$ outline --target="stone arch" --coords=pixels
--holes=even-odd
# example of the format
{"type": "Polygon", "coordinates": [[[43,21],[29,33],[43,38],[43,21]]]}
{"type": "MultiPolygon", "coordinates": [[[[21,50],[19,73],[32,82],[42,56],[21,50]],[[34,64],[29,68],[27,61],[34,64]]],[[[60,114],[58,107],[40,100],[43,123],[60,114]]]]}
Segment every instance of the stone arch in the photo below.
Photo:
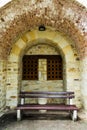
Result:
{"type": "MultiPolygon", "coordinates": [[[[77,96],[76,97],[76,102],[79,107],[81,107],[81,101],[79,101],[80,96],[80,92],[78,96],[77,91],[80,91],[79,81],[78,84],[78,89],[76,91],[75,90],[75,87],[73,87],[75,83],[74,79],[76,79],[80,77],[78,70],[79,66],[77,65],[76,58],[74,55],[74,53],[71,45],[71,41],[65,36],[62,33],[56,32],[52,30],[47,29],[46,31],[42,32],[41,32],[37,30],[33,30],[26,33],[14,44],[10,55],[8,59],[8,65],[11,64],[12,64],[12,67],[10,69],[15,69],[16,66],[16,72],[15,72],[9,75],[9,71],[8,71],[7,74],[8,74],[7,78],[10,79],[9,76],[11,77],[14,73],[13,80],[12,82],[12,77],[11,79],[10,84],[11,84],[10,88],[12,86],[14,86],[14,82],[15,83],[15,87],[12,87],[12,90],[10,90],[10,95],[8,94],[9,92],[8,90],[7,93],[7,104],[11,107],[16,106],[16,105],[18,101],[18,93],[20,89],[21,88],[17,86],[21,86],[21,77],[19,69],[21,64],[20,64],[22,56],[25,54],[26,48],[31,48],[29,47],[34,46],[40,44],[44,44],[42,43],[48,44],[48,45],[53,47],[59,50],[62,57],[64,61],[64,69],[65,73],[64,80],[64,85],[66,88],[66,90],[72,90],[75,91],[75,92],[77,96]],[[14,96],[11,96],[11,91],[15,91],[14,92],[14,96]],[[12,105],[13,100],[14,101],[15,101],[13,105],[13,106],[12,105]],[[10,98],[10,103],[9,101],[10,98]],[[74,72],[73,70],[74,68],[74,72]]],[[[7,87],[9,91],[9,87],[9,85],[8,84],[7,87]]],[[[9,70],[9,67],[8,68],[8,70],[9,70]]]]}
{"type": "Polygon", "coordinates": [[[59,31],[63,32],[70,37],[75,41],[73,46],[76,46],[78,51],[81,58],[84,57],[85,53],[86,53],[85,48],[85,46],[87,42],[86,35],[87,37],[87,28],[86,30],[87,22],[87,17],[86,19],[87,14],[86,9],[82,6],[76,2],[72,0],[71,1],[67,0],[51,0],[47,2],[46,0],[40,1],[35,1],[29,0],[31,1],[25,0],[27,1],[22,0],[20,1],[13,1],[5,8],[3,9],[2,7],[0,14],[0,25],[1,36],[0,41],[1,45],[0,50],[1,59],[6,59],[9,54],[12,47],[12,45],[23,33],[28,31],[40,26],[40,25],[49,26],[53,28],[57,31],[59,30],[59,31]],[[20,11],[20,16],[19,14],[20,11]],[[5,44],[5,48],[4,46],[5,44]]]}

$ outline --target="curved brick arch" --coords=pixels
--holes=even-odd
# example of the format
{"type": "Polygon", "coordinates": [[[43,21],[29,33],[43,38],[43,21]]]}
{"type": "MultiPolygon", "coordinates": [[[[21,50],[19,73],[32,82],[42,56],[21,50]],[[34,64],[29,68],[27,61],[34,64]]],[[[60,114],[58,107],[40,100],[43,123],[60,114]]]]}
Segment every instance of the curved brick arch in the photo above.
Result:
{"type": "Polygon", "coordinates": [[[7,57],[9,54],[12,47],[12,44],[25,32],[29,30],[32,30],[32,28],[35,28],[43,24],[45,25],[43,26],[49,26],[53,28],[55,29],[53,30],[58,30],[63,32],[67,35],[69,36],[75,41],[73,46],[76,46],[80,56],[82,57],[87,54],[86,53],[87,35],[87,12],[85,8],[72,0],[73,1],[65,0],[52,0],[48,1],[44,0],[43,1],[37,0],[36,1],[30,0],[23,0],[19,1],[14,1],[8,5],[4,8],[1,9],[0,14],[0,38],[0,58],[3,59],[7,58],[7,57]]]}
{"type": "Polygon", "coordinates": [[[65,62],[73,62],[75,59],[73,50],[71,46],[71,41],[68,41],[70,40],[61,34],[61,33],[53,31],[48,29],[49,30],[43,31],[45,32],[40,32],[37,30],[33,30],[24,34],[13,46],[11,52],[10,57],[13,57],[10,59],[14,60],[13,59],[17,61],[19,60],[19,57],[22,57],[28,49],[29,48],[36,45],[46,43],[44,44],[49,44],[47,45],[52,46],[58,50],[60,50],[61,56],[62,54],[63,59],[65,59],[65,62]]]}

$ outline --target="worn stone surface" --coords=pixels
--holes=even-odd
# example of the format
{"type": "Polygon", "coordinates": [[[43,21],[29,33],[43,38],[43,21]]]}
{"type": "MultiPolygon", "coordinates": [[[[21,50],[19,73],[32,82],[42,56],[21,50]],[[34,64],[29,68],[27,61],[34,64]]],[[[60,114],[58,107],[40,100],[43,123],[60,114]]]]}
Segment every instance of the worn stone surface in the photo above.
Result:
{"type": "Polygon", "coordinates": [[[0,130],[35,130],[33,129],[38,130],[61,130],[59,129],[64,130],[86,130],[87,128],[87,122],[82,120],[79,120],[75,122],[71,121],[68,114],[64,114],[63,112],[62,116],[60,112],[58,115],[56,111],[54,115],[52,112],[49,114],[40,114],[42,113],[38,114],[31,114],[31,112],[29,116],[29,114],[25,116],[23,116],[21,121],[18,122],[16,118],[16,114],[12,113],[13,114],[8,114],[4,116],[0,119],[0,130]]]}

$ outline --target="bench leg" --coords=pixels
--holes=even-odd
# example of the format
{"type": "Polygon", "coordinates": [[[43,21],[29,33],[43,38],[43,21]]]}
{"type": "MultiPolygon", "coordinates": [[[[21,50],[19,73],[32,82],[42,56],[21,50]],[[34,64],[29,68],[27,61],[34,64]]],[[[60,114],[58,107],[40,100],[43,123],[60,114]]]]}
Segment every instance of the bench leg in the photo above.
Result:
{"type": "Polygon", "coordinates": [[[21,105],[23,105],[25,101],[24,98],[21,98],[21,105]]]}
{"type": "MultiPolygon", "coordinates": [[[[38,98],[38,104],[45,105],[43,104],[47,104],[47,98],[38,98]]],[[[48,112],[46,111],[48,110],[39,110],[39,112],[44,113],[48,112]]]]}
{"type": "Polygon", "coordinates": [[[73,121],[76,121],[77,119],[77,110],[76,111],[75,109],[71,115],[73,121]]]}
{"type": "Polygon", "coordinates": [[[21,110],[19,110],[21,109],[17,110],[17,121],[20,121],[21,119],[21,110]]]}
{"type": "Polygon", "coordinates": [[[72,105],[73,103],[72,99],[70,99],[70,103],[68,104],[72,105]]]}

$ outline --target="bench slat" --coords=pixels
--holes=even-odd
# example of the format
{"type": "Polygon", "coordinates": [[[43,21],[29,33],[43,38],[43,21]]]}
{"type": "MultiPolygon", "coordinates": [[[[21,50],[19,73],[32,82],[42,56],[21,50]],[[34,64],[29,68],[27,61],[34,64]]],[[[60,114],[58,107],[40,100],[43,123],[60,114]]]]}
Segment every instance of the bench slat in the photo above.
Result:
{"type": "Polygon", "coordinates": [[[47,95],[53,94],[58,95],[62,95],[62,94],[64,95],[68,94],[66,95],[70,94],[74,94],[75,93],[70,91],[66,92],[57,92],[45,91],[38,91],[40,92],[35,91],[31,92],[25,91],[21,91],[20,94],[49,94],[47,95]]]}
{"type": "Polygon", "coordinates": [[[65,111],[72,110],[78,110],[78,108],[74,105],[58,105],[60,104],[57,105],[53,104],[55,105],[51,104],[47,104],[43,105],[37,104],[27,104],[23,105],[18,105],[17,110],[19,109],[22,110],[61,110],[61,111],[65,110],[63,111],[67,110],[65,111]]]}
{"type": "Polygon", "coordinates": [[[52,95],[40,94],[20,94],[19,97],[22,98],[74,98],[76,96],[72,95],[52,95]]]}

